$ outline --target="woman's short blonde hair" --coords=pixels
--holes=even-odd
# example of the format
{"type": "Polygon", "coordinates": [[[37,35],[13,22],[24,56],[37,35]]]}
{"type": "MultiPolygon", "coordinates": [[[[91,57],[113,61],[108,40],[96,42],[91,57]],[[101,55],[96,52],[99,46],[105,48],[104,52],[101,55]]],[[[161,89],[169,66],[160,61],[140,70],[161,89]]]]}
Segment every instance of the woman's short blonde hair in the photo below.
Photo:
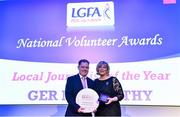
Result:
{"type": "Polygon", "coordinates": [[[109,64],[108,63],[104,61],[101,61],[97,64],[96,69],[97,75],[99,75],[99,73],[98,69],[103,65],[105,65],[107,68],[108,74],[110,70],[109,64]]]}

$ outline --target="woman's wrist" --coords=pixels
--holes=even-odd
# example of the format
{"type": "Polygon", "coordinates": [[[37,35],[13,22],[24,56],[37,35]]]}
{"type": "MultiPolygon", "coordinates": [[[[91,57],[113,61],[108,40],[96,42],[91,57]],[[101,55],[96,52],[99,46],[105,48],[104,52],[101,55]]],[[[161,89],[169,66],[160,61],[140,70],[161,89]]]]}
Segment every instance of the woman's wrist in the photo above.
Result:
{"type": "Polygon", "coordinates": [[[118,99],[115,95],[115,97],[113,97],[113,101],[116,102],[114,101],[118,101],[118,99]]]}

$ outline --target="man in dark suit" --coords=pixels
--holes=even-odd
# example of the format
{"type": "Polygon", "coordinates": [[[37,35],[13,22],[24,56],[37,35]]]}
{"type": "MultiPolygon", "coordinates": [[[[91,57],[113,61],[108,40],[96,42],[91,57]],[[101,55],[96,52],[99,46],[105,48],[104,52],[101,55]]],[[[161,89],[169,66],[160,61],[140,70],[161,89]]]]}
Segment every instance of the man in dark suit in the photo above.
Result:
{"type": "Polygon", "coordinates": [[[79,72],[78,74],[67,78],[67,81],[65,91],[65,96],[68,103],[68,106],[66,111],[65,116],[91,116],[91,113],[85,113],[83,112],[84,108],[80,107],[76,102],[76,96],[80,90],[82,90],[84,88],[89,88],[94,89],[94,81],[87,77],[87,75],[89,71],[89,61],[85,59],[81,59],[78,63],[78,68],[79,72]]]}

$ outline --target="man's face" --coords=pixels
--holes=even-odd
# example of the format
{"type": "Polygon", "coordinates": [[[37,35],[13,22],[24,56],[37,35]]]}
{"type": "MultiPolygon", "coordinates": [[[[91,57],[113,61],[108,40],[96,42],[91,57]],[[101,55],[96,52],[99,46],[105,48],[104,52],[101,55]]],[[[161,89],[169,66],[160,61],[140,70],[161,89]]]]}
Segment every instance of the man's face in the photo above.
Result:
{"type": "Polygon", "coordinates": [[[78,66],[79,72],[79,74],[82,76],[86,76],[88,74],[89,70],[89,64],[87,62],[83,62],[78,66]]]}

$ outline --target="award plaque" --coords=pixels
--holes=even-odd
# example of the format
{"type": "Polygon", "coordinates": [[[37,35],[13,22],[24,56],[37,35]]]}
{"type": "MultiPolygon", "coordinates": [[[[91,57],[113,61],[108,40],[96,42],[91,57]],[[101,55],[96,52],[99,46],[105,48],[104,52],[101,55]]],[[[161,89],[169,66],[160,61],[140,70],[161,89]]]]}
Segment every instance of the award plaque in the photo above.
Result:
{"type": "Polygon", "coordinates": [[[109,96],[104,94],[100,94],[100,96],[98,100],[101,102],[105,103],[109,102],[108,101],[109,96]]]}
{"type": "Polygon", "coordinates": [[[76,103],[80,105],[81,107],[85,109],[84,112],[86,113],[90,113],[97,109],[97,108],[99,105],[99,100],[98,102],[99,97],[97,93],[93,90],[89,88],[85,88],[81,90],[80,91],[77,95],[76,98],[76,103]]]}

